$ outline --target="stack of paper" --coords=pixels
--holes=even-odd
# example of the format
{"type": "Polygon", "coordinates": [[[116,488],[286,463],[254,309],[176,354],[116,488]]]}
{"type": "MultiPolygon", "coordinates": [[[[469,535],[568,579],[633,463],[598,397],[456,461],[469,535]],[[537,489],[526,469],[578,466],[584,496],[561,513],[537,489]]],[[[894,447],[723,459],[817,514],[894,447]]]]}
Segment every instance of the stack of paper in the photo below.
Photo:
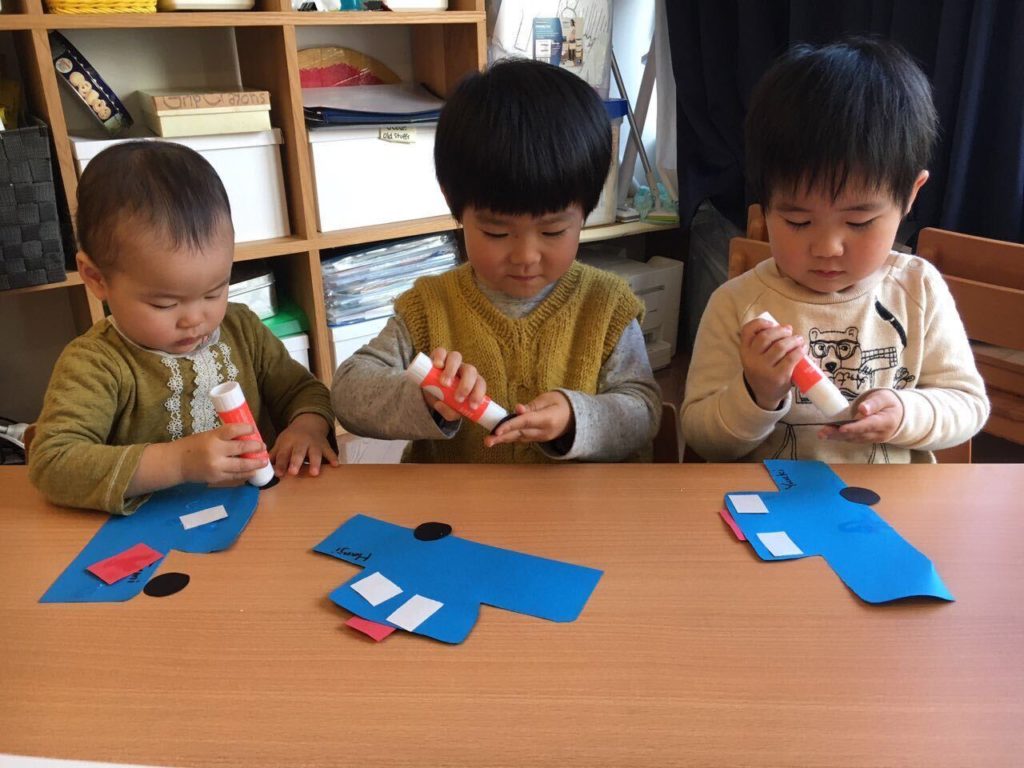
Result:
{"type": "Polygon", "coordinates": [[[436,121],[444,102],[431,94],[424,87],[407,83],[302,89],[305,118],[310,125],[338,125],[399,124],[436,121]]]}
{"type": "Polygon", "coordinates": [[[335,258],[325,260],[322,264],[325,303],[329,326],[342,326],[393,315],[393,302],[402,293],[410,288],[418,277],[447,271],[457,265],[457,247],[453,236],[449,232],[439,235],[409,239],[348,252],[335,258]]]}

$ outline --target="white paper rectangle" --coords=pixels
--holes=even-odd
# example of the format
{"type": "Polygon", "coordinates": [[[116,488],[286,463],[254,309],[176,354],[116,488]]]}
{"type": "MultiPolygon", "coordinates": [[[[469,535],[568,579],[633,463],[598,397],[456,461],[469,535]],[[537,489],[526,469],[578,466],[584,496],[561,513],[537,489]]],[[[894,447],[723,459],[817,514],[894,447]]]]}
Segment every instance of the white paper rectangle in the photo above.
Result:
{"type": "Polygon", "coordinates": [[[228,517],[228,513],[226,509],[222,504],[217,506],[180,516],[180,520],[185,530],[187,530],[228,517]]]}
{"type": "Polygon", "coordinates": [[[414,595],[391,614],[387,617],[387,621],[401,628],[411,632],[443,606],[441,602],[418,595],[414,595]]]}
{"type": "Polygon", "coordinates": [[[728,497],[734,507],[735,512],[741,514],[768,514],[768,510],[760,496],[755,494],[730,494],[728,497]]]}
{"type": "Polygon", "coordinates": [[[352,584],[351,587],[368,601],[371,605],[376,606],[401,593],[402,589],[378,572],[352,584]]]}
{"type": "Polygon", "coordinates": [[[767,532],[756,534],[764,546],[770,551],[773,556],[778,557],[801,555],[803,554],[802,550],[797,546],[785,532],[767,532]]]}

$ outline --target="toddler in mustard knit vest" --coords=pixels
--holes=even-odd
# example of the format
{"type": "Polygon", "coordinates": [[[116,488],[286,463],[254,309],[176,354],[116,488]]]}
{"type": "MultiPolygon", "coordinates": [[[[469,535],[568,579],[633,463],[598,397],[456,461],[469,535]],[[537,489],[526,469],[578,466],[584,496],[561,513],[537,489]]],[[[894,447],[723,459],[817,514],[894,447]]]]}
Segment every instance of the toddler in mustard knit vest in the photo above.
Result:
{"type": "Polygon", "coordinates": [[[405,460],[429,462],[540,462],[556,460],[618,461],[638,457],[649,449],[661,413],[660,390],[653,378],[638,320],[643,306],[619,277],[575,262],[581,227],[598,200],[612,155],[609,119],[600,100],[586,83],[570,72],[539,62],[514,59],[464,79],[443,109],[435,138],[436,175],[453,215],[463,226],[467,263],[444,275],[422,278],[395,303],[396,314],[379,336],[342,363],[334,377],[332,396],[338,419],[352,434],[413,441],[405,460]],[[428,353],[446,383],[457,380],[456,399],[477,407],[485,394],[514,413],[490,435],[417,386],[403,372],[418,352],[428,353]]]}

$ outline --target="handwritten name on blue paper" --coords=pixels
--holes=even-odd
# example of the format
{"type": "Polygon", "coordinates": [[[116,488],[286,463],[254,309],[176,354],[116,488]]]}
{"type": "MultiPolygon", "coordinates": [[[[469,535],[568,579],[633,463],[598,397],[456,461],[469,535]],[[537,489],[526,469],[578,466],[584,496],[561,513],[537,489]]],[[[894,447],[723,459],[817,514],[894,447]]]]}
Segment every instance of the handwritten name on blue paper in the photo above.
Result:
{"type": "Polygon", "coordinates": [[[950,601],[954,599],[929,559],[911,545],[869,506],[846,498],[839,492],[848,487],[825,463],[813,461],[767,460],[764,464],[780,491],[758,494],[769,514],[743,514],[729,498],[733,495],[750,495],[750,491],[727,493],[724,500],[732,518],[762,560],[796,559],[817,555],[823,557],[846,585],[865,602],[881,603],[914,596],[928,596],[950,601]],[[765,542],[774,541],[778,534],[786,534],[800,553],[773,554],[765,542]]]}
{"type": "Polygon", "coordinates": [[[387,618],[416,596],[443,604],[413,629],[416,633],[449,643],[461,643],[475,625],[481,603],[554,621],[567,622],[577,619],[603,572],[598,570],[472,542],[450,534],[428,540],[417,539],[414,530],[362,515],[353,516],[315,547],[315,551],[349,561],[375,559],[372,567],[362,571],[331,593],[330,600],[367,621],[398,627],[387,618]],[[374,606],[351,586],[372,573],[378,573],[402,591],[374,606]]]}

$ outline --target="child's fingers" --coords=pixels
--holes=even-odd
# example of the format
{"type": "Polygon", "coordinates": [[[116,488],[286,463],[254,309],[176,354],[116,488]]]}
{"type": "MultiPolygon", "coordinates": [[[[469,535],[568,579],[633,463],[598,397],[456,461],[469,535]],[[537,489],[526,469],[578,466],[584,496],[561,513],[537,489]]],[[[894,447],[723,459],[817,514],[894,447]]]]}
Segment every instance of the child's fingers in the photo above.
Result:
{"type": "Polygon", "coordinates": [[[292,449],[290,460],[288,466],[288,474],[294,476],[298,475],[308,451],[308,445],[304,444],[296,444],[292,449]]]}
{"type": "Polygon", "coordinates": [[[242,458],[241,456],[228,460],[225,466],[225,475],[232,478],[246,480],[252,477],[256,472],[264,467],[267,463],[266,459],[262,459],[242,458]]]}
{"type": "Polygon", "coordinates": [[[329,464],[336,467],[340,465],[340,460],[338,454],[331,448],[329,444],[325,444],[320,449],[322,459],[326,459],[329,464]]]}
{"type": "Polygon", "coordinates": [[[468,401],[471,408],[477,408],[483,400],[486,394],[486,382],[483,377],[478,375],[472,388],[468,395],[468,401]]]}
{"type": "Polygon", "coordinates": [[[462,363],[462,354],[456,351],[449,351],[444,362],[444,369],[442,375],[442,386],[450,386],[457,374],[462,363]]]}
{"type": "Polygon", "coordinates": [[[248,423],[229,423],[217,428],[216,432],[221,439],[228,440],[233,440],[256,432],[255,425],[248,423]]]}
{"type": "Polygon", "coordinates": [[[267,448],[262,441],[250,440],[233,440],[226,443],[226,456],[239,457],[245,454],[266,452],[267,448]]]}
{"type": "Polygon", "coordinates": [[[457,401],[461,402],[465,401],[476,384],[478,377],[478,371],[473,365],[465,364],[460,367],[458,372],[459,378],[458,386],[455,388],[454,395],[457,401]]]}
{"type": "Polygon", "coordinates": [[[283,477],[287,469],[290,456],[290,451],[288,447],[280,447],[280,442],[275,446],[276,454],[272,461],[276,477],[283,477]]]}
{"type": "Polygon", "coordinates": [[[838,432],[838,428],[830,425],[826,425],[821,428],[817,434],[818,438],[823,440],[834,439],[838,432]]]}
{"type": "Polygon", "coordinates": [[[772,326],[758,332],[750,337],[749,342],[749,346],[751,350],[759,354],[763,354],[774,344],[781,340],[792,336],[792,329],[788,326],[772,326]]]}
{"type": "Polygon", "coordinates": [[[773,367],[774,367],[784,362],[786,358],[792,355],[794,366],[802,352],[803,338],[799,336],[791,336],[793,337],[783,338],[778,341],[768,348],[764,354],[766,361],[773,367]]]}
{"type": "Polygon", "coordinates": [[[460,419],[460,414],[445,404],[443,401],[435,399],[432,405],[433,409],[439,413],[446,421],[456,421],[460,419]]]}
{"type": "Polygon", "coordinates": [[[430,354],[431,360],[435,368],[444,368],[448,352],[444,347],[436,347],[430,354]]]}
{"type": "Polygon", "coordinates": [[[552,427],[552,417],[544,412],[550,405],[535,411],[525,410],[518,416],[506,422],[499,427],[499,432],[485,440],[485,445],[491,446],[503,443],[526,442],[543,442],[551,439],[552,427]]]}
{"type": "Polygon", "coordinates": [[[311,444],[309,448],[307,456],[308,470],[308,474],[311,476],[317,476],[319,473],[323,458],[321,448],[315,444],[311,444]]]}
{"type": "Polygon", "coordinates": [[[526,416],[522,405],[517,405],[515,411],[520,414],[498,426],[493,434],[485,438],[484,442],[485,446],[490,447],[503,443],[516,442],[525,423],[526,416]]]}
{"type": "Polygon", "coordinates": [[[741,341],[747,344],[751,343],[753,339],[761,333],[769,329],[779,327],[786,327],[784,326],[777,326],[762,318],[755,318],[743,326],[740,331],[741,341]]]}

